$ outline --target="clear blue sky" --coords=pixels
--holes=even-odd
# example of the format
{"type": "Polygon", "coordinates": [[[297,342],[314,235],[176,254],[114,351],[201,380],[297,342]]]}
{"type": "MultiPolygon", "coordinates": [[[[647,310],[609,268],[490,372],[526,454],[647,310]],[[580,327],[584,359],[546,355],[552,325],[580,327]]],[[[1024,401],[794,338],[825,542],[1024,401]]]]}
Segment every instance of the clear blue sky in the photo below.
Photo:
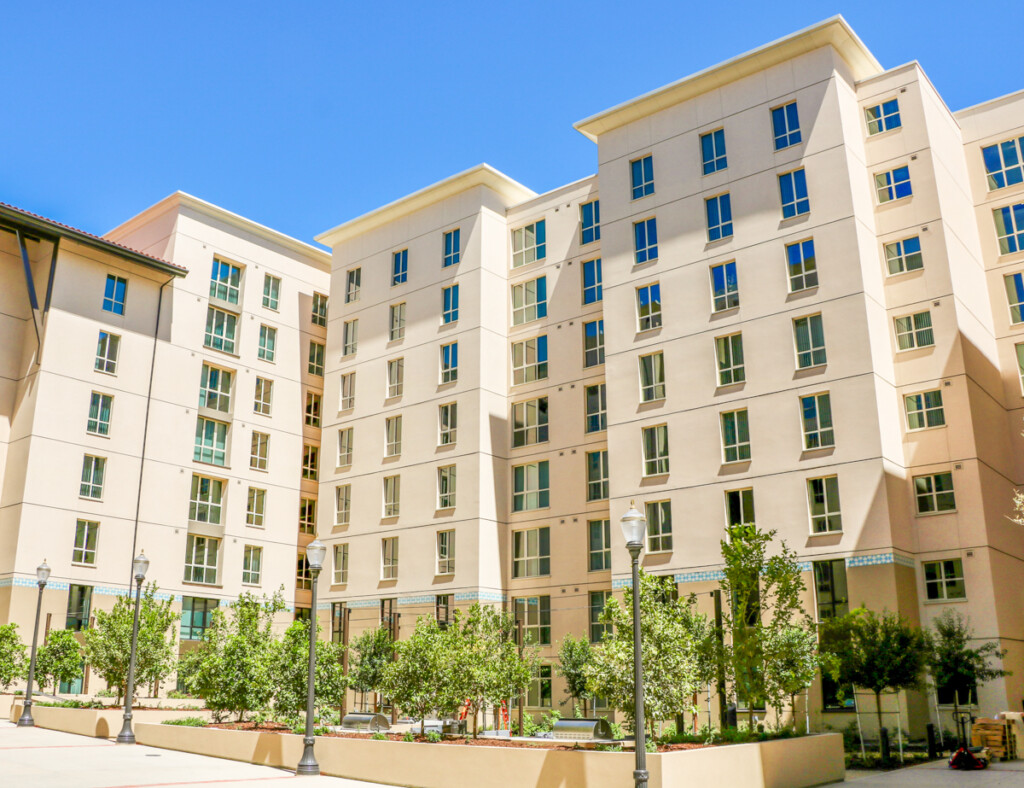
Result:
{"type": "Polygon", "coordinates": [[[842,6],[816,2],[585,2],[353,2],[349,0],[120,2],[6,3],[3,13],[0,199],[96,233],[103,233],[178,188],[304,240],[337,224],[484,160],[539,192],[585,176],[596,170],[596,148],[571,127],[582,118],[841,12],[886,68],[918,59],[953,110],[1023,88],[1016,33],[1001,26],[993,9],[963,3],[860,0],[842,6]]]}

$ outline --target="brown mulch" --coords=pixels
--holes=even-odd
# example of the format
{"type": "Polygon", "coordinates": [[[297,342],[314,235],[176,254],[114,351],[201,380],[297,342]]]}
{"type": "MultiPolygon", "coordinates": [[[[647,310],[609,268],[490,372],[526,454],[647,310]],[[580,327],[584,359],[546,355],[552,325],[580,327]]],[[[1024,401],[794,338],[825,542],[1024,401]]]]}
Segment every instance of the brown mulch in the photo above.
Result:
{"type": "Polygon", "coordinates": [[[239,730],[250,731],[257,730],[263,732],[291,732],[290,728],[282,723],[272,722],[266,722],[262,724],[258,724],[252,721],[244,722],[210,723],[204,727],[231,730],[239,730]]]}
{"type": "Polygon", "coordinates": [[[659,745],[658,752],[667,752],[700,749],[713,745],[709,745],[701,743],[679,743],[675,744],[659,745]]]}

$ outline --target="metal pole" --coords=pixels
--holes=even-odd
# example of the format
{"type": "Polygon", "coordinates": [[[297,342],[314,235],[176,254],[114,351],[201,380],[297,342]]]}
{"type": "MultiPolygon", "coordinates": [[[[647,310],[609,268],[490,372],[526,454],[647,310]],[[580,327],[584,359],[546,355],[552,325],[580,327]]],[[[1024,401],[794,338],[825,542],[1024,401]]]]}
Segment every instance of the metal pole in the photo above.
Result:
{"type": "Polygon", "coordinates": [[[645,720],[642,675],[642,660],[640,622],[640,582],[638,561],[642,545],[631,543],[627,545],[632,561],[633,638],[634,642],[634,711],[635,751],[635,769],[633,774],[636,788],[647,788],[649,775],[646,766],[645,720]]]}
{"type": "Polygon", "coordinates": [[[315,738],[313,734],[313,723],[314,705],[317,626],[316,612],[317,608],[317,581],[320,569],[311,565],[310,570],[312,578],[312,593],[309,623],[309,658],[308,667],[306,720],[304,742],[304,751],[296,771],[296,775],[307,775],[316,776],[320,774],[320,768],[316,760],[314,752],[315,738]]]}
{"type": "Polygon", "coordinates": [[[727,706],[726,691],[725,668],[723,660],[724,642],[723,615],[721,593],[721,589],[716,589],[712,594],[714,605],[715,627],[715,635],[717,647],[716,658],[716,686],[719,702],[719,725],[721,731],[727,727],[727,706]]]}
{"type": "Polygon", "coordinates": [[[142,578],[136,578],[137,586],[134,613],[129,668],[127,684],[125,691],[125,705],[122,728],[116,739],[117,744],[135,744],[136,740],[132,728],[132,704],[134,692],[134,678],[136,662],[137,642],[139,623],[142,578]]]}
{"type": "MultiPolygon", "coordinates": [[[[523,693],[519,693],[517,704],[518,710],[518,735],[521,737],[525,736],[524,729],[524,698],[523,693]]],[[[524,640],[523,623],[522,619],[518,617],[516,619],[518,652],[519,658],[522,661],[524,640]]]]}
{"type": "Polygon", "coordinates": [[[34,720],[31,713],[33,685],[36,661],[38,632],[41,608],[41,601],[46,582],[41,580],[38,584],[39,589],[33,636],[29,675],[23,712],[16,725],[22,727],[34,726],[34,720]]]}

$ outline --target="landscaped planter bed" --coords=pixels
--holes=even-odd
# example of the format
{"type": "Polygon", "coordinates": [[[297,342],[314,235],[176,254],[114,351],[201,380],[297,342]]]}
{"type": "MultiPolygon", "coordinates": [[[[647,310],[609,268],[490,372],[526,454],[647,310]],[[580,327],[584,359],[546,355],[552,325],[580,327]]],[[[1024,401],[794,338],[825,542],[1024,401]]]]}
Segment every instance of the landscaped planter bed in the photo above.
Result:
{"type": "MultiPolygon", "coordinates": [[[[123,724],[123,707],[108,707],[101,709],[81,709],[53,706],[46,706],[33,703],[32,714],[35,724],[39,727],[99,738],[112,738],[117,736],[123,724]]],[[[159,723],[166,720],[194,717],[210,718],[210,713],[206,710],[167,709],[157,708],[133,708],[133,723],[146,722],[159,723]]],[[[12,722],[16,722],[22,714],[23,704],[20,699],[11,706],[9,718],[12,722]]]]}

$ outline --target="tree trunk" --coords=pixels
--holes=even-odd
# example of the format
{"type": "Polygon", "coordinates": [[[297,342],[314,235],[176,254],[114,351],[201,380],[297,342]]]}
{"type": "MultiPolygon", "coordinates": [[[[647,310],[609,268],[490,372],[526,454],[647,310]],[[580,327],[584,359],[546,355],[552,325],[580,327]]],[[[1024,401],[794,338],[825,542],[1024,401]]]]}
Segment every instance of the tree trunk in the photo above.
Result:
{"type": "Polygon", "coordinates": [[[881,691],[875,691],[876,701],[876,712],[878,721],[879,735],[879,752],[881,756],[882,751],[881,730],[883,726],[883,720],[881,706],[881,691]]]}
{"type": "Polygon", "coordinates": [[[795,733],[797,729],[797,718],[796,695],[795,693],[791,695],[791,710],[793,718],[792,723],[793,729],[795,733]]]}

